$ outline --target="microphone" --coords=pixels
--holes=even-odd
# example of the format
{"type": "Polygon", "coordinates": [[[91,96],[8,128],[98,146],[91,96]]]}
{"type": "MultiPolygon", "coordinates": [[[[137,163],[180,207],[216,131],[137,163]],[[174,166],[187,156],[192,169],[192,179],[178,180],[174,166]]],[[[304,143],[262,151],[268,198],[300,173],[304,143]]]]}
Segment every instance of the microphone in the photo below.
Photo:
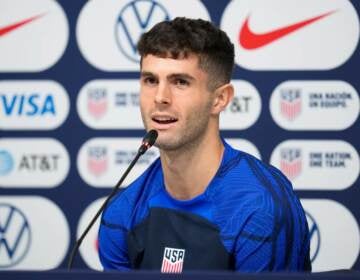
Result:
{"type": "Polygon", "coordinates": [[[139,153],[142,155],[143,154],[154,144],[158,136],[158,132],[155,130],[151,130],[144,136],[142,144],[139,149],[138,152],[139,153]]]}
{"type": "Polygon", "coordinates": [[[115,186],[110,194],[102,205],[80,237],[76,242],[71,252],[68,263],[68,271],[70,271],[72,267],[74,258],[83,240],[97,219],[103,211],[109,201],[117,192],[122,183],[137,161],[140,157],[142,155],[154,144],[158,136],[158,132],[155,130],[151,130],[146,133],[135,157],[130,164],[120,179],[115,186]]]}

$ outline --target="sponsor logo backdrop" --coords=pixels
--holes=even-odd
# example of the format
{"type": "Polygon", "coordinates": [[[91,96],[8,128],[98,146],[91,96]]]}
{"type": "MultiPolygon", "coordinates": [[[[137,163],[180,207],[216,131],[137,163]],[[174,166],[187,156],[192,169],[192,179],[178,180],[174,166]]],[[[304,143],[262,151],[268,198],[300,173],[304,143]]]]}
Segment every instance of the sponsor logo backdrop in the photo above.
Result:
{"type": "MultiPolygon", "coordinates": [[[[0,269],[25,269],[29,270],[65,268],[70,246],[80,234],[131,160],[144,133],[139,112],[138,56],[135,46],[140,35],[161,20],[182,16],[211,20],[227,32],[235,45],[236,59],[233,80],[236,91],[235,98],[221,117],[222,136],[232,145],[280,168],[290,179],[305,208],[311,234],[311,257],[314,271],[338,269],[360,269],[359,250],[360,199],[359,154],[360,143],[359,104],[360,81],[357,74],[360,61],[359,34],[360,1],[247,0],[220,1],[200,0],[175,1],[165,0],[98,0],[82,1],[28,0],[0,0],[0,269]]],[[[97,222],[85,240],[73,267],[102,270],[97,255],[97,222]]],[[[144,156],[125,182],[124,188],[159,155],[154,147],[144,156]]]]}

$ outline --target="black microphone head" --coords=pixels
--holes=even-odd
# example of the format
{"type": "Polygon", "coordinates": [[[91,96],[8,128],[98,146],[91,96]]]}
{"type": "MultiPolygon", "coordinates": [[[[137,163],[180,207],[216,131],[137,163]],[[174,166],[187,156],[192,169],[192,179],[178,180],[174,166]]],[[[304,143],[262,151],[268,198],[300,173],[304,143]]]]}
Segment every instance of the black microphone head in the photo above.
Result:
{"type": "Polygon", "coordinates": [[[144,136],[142,144],[139,149],[138,151],[141,155],[145,153],[155,142],[158,136],[158,132],[155,130],[151,130],[144,136]]]}
{"type": "Polygon", "coordinates": [[[143,143],[149,143],[147,144],[151,147],[155,142],[158,136],[158,132],[155,130],[151,130],[144,136],[143,141],[143,143]]]}

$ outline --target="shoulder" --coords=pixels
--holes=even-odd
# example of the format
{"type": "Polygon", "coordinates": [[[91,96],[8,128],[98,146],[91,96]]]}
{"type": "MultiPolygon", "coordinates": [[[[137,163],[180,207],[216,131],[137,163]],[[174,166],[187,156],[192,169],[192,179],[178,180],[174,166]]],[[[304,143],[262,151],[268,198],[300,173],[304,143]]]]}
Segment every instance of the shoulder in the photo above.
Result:
{"type": "Polygon", "coordinates": [[[223,173],[222,183],[214,196],[215,214],[215,219],[221,231],[225,245],[229,251],[235,250],[241,258],[243,253],[262,247],[258,254],[269,254],[273,260],[283,260],[296,262],[297,258],[301,258],[308,247],[308,232],[305,214],[299,199],[293,190],[291,182],[276,168],[246,153],[235,150],[230,147],[232,151],[234,164],[223,173]]]}
{"type": "Polygon", "coordinates": [[[141,205],[143,201],[152,195],[160,187],[161,171],[161,167],[160,160],[158,159],[150,165],[140,176],[125,189],[121,191],[110,200],[103,213],[101,223],[110,226],[121,226],[128,229],[135,212],[135,208],[139,212],[138,206],[145,207],[145,205],[141,205]]]}
{"type": "Polygon", "coordinates": [[[227,158],[219,170],[217,176],[222,177],[225,183],[223,187],[229,192],[235,191],[235,192],[239,191],[243,192],[244,190],[251,189],[252,191],[265,192],[271,192],[275,189],[284,188],[288,188],[292,189],[291,183],[280,170],[273,166],[264,162],[253,156],[245,152],[233,148],[229,145],[225,143],[227,152],[227,158]]]}
{"type": "Polygon", "coordinates": [[[291,182],[284,176],[280,170],[262,161],[247,153],[237,150],[226,144],[227,156],[228,157],[219,170],[217,177],[218,182],[212,196],[218,217],[224,219],[223,215],[233,217],[244,221],[250,217],[256,218],[260,221],[271,221],[273,217],[286,213],[286,209],[292,204],[299,204],[298,200],[292,188],[291,182]]]}

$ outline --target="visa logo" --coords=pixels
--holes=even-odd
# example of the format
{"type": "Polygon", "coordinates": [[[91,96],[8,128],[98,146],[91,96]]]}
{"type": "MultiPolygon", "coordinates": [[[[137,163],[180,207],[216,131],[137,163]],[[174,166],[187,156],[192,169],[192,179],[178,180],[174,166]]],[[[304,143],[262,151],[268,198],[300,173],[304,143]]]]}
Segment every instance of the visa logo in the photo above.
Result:
{"type": "Polygon", "coordinates": [[[5,115],[8,116],[14,115],[27,116],[43,115],[47,114],[54,115],[56,114],[56,110],[53,96],[49,94],[45,95],[41,95],[37,93],[30,94],[20,94],[10,95],[0,94],[0,103],[4,109],[5,115]]]}

